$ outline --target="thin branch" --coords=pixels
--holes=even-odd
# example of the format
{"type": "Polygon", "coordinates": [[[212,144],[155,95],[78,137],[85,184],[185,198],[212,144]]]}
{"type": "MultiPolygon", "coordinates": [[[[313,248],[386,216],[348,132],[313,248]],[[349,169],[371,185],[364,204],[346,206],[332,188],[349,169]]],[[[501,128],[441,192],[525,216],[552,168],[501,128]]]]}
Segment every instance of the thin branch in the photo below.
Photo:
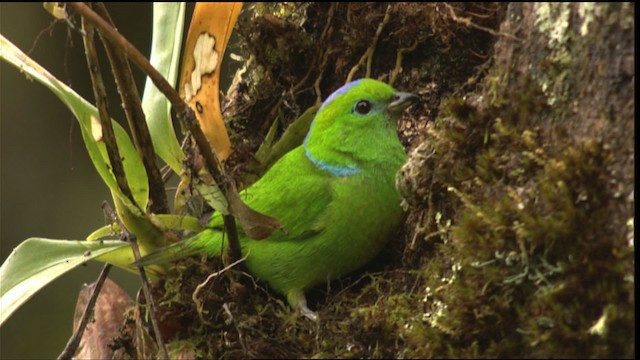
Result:
{"type": "Polygon", "coordinates": [[[362,65],[364,65],[366,59],[366,72],[365,77],[370,77],[371,73],[372,61],[379,38],[385,26],[390,20],[390,14],[391,4],[389,4],[385,12],[385,15],[381,23],[379,24],[371,44],[365,52],[358,62],[350,71],[346,79],[346,83],[351,82],[356,73],[362,65]]]}
{"type": "MultiPolygon", "coordinates": [[[[220,162],[203,133],[199,125],[194,112],[179,95],[168,82],[129,41],[84,3],[69,3],[81,16],[96,25],[100,30],[102,35],[114,45],[122,49],[127,56],[149,77],[158,89],[167,97],[180,121],[192,136],[205,161],[205,166],[227,198],[229,198],[229,192],[233,190],[220,162]]],[[[235,243],[239,249],[239,242],[237,236],[233,237],[230,233],[229,243],[235,243]]],[[[235,220],[227,215],[224,223],[235,224],[235,220]]]]}
{"type": "Polygon", "coordinates": [[[451,16],[454,21],[465,25],[488,33],[494,36],[501,36],[517,41],[523,41],[511,34],[506,33],[498,32],[494,30],[474,23],[471,18],[461,17],[456,15],[454,7],[447,3],[443,3],[449,11],[451,16]]]}
{"type": "Polygon", "coordinates": [[[124,51],[127,55],[152,81],[156,86],[167,98],[177,112],[183,112],[188,106],[180,97],[170,84],[149,62],[142,53],[138,50],[115,29],[84,3],[72,2],[67,3],[74,8],[82,17],[93,23],[110,42],[124,51]]]}
{"type": "MultiPolygon", "coordinates": [[[[146,272],[143,266],[138,267],[142,282],[142,286],[146,301],[149,303],[152,315],[150,316],[155,335],[156,341],[160,350],[160,354],[163,359],[169,359],[169,358],[160,329],[157,317],[158,312],[156,303],[150,291],[149,282],[146,272]]],[[[135,260],[139,261],[141,257],[141,254],[134,235],[129,234],[128,238],[130,241],[135,260]]],[[[126,231],[123,224],[121,224],[123,230],[126,231]]]]}
{"type": "Polygon", "coordinates": [[[393,86],[398,76],[402,71],[402,62],[404,58],[404,54],[412,52],[417,48],[419,42],[416,39],[413,44],[409,47],[402,48],[398,50],[396,60],[396,64],[391,76],[389,83],[390,86],[393,86]]]}
{"type": "Polygon", "coordinates": [[[82,27],[86,34],[83,38],[85,49],[85,53],[90,74],[93,85],[93,90],[99,114],[99,121],[101,125],[103,137],[111,168],[119,188],[125,196],[135,204],[136,204],[127,182],[121,157],[119,153],[113,128],[108,110],[107,97],[105,88],[101,73],[95,44],[93,40],[94,36],[94,26],[83,18],[82,21],[82,27]]]}
{"type": "MultiPolygon", "coordinates": [[[[317,69],[319,74],[314,83],[317,98],[316,103],[320,103],[322,102],[320,89],[319,88],[323,72],[329,56],[331,49],[325,46],[325,42],[327,38],[332,32],[332,24],[335,11],[338,3],[332,3],[329,9],[326,24],[316,46],[316,50],[314,59],[323,60],[317,64],[315,60],[309,67],[307,71],[300,81],[290,89],[291,94],[296,94],[307,81],[314,70],[317,69]]],[[[265,118],[266,119],[261,128],[261,130],[264,134],[269,129],[272,123],[269,119],[274,119],[277,111],[284,101],[284,97],[279,97],[265,118]]]]}
{"type": "Polygon", "coordinates": [[[96,302],[102,287],[107,277],[112,266],[111,264],[105,264],[94,286],[90,299],[86,305],[80,321],[73,334],[66,345],[64,349],[58,357],[59,360],[65,359],[70,359],[75,354],[77,350],[89,320],[92,316],[96,302]]]}
{"type": "Polygon", "coordinates": [[[366,77],[371,77],[372,62],[376,47],[380,36],[384,28],[390,19],[390,14],[391,4],[388,4],[385,13],[383,20],[379,25],[376,32],[373,44],[371,46],[371,54],[367,60],[366,77]]]}
{"type": "Polygon", "coordinates": [[[201,321],[206,324],[213,325],[209,321],[205,320],[202,314],[203,305],[201,301],[198,299],[198,295],[200,292],[209,282],[212,279],[219,276],[235,266],[246,260],[248,253],[246,256],[226,266],[221,270],[213,273],[208,276],[202,283],[198,284],[193,293],[192,294],[192,299],[196,307],[197,312],[201,321]]]}
{"type": "MultiPolygon", "coordinates": [[[[107,39],[103,39],[103,44],[108,56],[121,100],[138,153],[141,158],[147,173],[149,183],[150,209],[151,213],[169,213],[169,207],[161,175],[157,163],[153,145],[142,107],[139,94],[126,55],[116,49],[107,39]]],[[[113,22],[106,8],[103,3],[95,3],[95,9],[98,14],[113,26],[113,22]]]]}
{"type": "Polygon", "coordinates": [[[332,3],[328,11],[327,22],[320,37],[316,50],[316,54],[320,53],[321,49],[324,49],[322,60],[319,64],[318,68],[319,74],[314,83],[314,86],[316,94],[316,103],[319,104],[322,102],[322,96],[320,88],[320,84],[322,80],[324,72],[331,50],[330,46],[325,46],[326,41],[333,31],[332,24],[336,8],[338,4],[336,3],[332,3]]]}
{"type": "MultiPolygon", "coordinates": [[[[152,296],[150,289],[149,282],[146,272],[143,266],[139,266],[138,269],[140,274],[144,296],[147,302],[150,306],[151,314],[150,316],[156,339],[157,344],[160,350],[160,354],[163,359],[169,359],[168,352],[167,352],[157,318],[157,308],[155,300],[152,296]]],[[[141,255],[135,235],[131,234],[125,225],[113,210],[109,206],[105,201],[103,204],[103,210],[113,218],[119,225],[125,239],[130,243],[134,257],[136,262],[140,260],[141,255]]]]}
{"type": "MultiPolygon", "coordinates": [[[[234,262],[241,258],[242,254],[240,245],[238,241],[233,242],[229,241],[228,248],[227,259],[223,259],[225,264],[229,264],[234,262]]],[[[229,239],[233,238],[238,239],[237,229],[235,223],[233,216],[229,215],[224,215],[223,219],[225,231],[229,239]]]]}

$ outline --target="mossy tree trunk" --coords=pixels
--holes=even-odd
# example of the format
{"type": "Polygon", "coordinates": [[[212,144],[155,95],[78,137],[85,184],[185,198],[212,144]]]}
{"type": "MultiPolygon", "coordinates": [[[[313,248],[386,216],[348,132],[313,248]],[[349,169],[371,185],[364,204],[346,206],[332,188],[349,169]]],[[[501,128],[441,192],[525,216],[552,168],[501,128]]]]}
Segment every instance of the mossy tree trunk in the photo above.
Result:
{"type": "Polygon", "coordinates": [[[634,357],[634,335],[634,6],[629,4],[534,4],[512,3],[500,28],[492,63],[478,90],[463,97],[451,97],[443,104],[437,121],[417,148],[403,172],[404,189],[418,210],[412,213],[423,240],[436,243],[425,247],[433,261],[425,261],[425,320],[430,324],[411,336],[409,345],[418,356],[634,357]],[[439,242],[425,234],[439,234],[439,242]]]}
{"type": "Polygon", "coordinates": [[[239,21],[240,47],[234,50],[249,62],[243,73],[236,78],[224,105],[236,153],[228,163],[240,175],[277,117],[283,129],[309,107],[343,84],[349,76],[367,76],[393,82],[397,89],[419,93],[424,101],[407,112],[398,127],[410,156],[397,181],[408,211],[405,230],[374,263],[360,272],[310,294],[311,306],[317,308],[321,319],[318,325],[296,317],[257,280],[227,291],[213,290],[199,297],[200,306],[196,312],[191,295],[209,270],[190,265],[178,280],[169,280],[162,317],[174,326],[168,338],[171,352],[213,357],[634,357],[634,329],[634,7],[630,4],[448,4],[313,3],[309,4],[257,4],[239,21]]]}

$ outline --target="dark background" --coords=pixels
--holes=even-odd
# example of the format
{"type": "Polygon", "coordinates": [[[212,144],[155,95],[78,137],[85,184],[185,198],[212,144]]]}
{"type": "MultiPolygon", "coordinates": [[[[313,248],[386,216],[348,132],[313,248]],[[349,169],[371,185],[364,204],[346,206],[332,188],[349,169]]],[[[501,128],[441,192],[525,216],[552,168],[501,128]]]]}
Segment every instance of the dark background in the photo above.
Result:
{"type": "MultiPolygon", "coordinates": [[[[68,109],[44,86],[28,79],[11,65],[0,60],[0,261],[4,261],[16,245],[30,237],[80,240],[105,223],[100,203],[104,200],[112,202],[108,190],[95,170],[86,152],[77,123],[68,109]]],[[[71,335],[73,314],[78,293],[82,284],[94,281],[102,267],[101,263],[93,262],[60,277],[38,293],[12,316],[0,329],[0,358],[56,358],[71,335]]],[[[26,53],[32,48],[30,56],[62,81],[71,81],[71,86],[87,100],[94,103],[80,35],[60,21],[50,30],[44,31],[54,21],[52,16],[44,10],[41,3],[0,3],[0,33],[26,53]],[[67,45],[68,32],[72,32],[72,46],[67,45]]],[[[144,53],[148,54],[151,37],[152,3],[108,4],[108,8],[119,30],[144,53]]],[[[112,117],[127,127],[106,61],[102,62],[104,76],[111,95],[109,101],[112,117]]],[[[122,286],[133,296],[139,285],[139,280],[131,274],[115,269],[110,277],[122,286]]],[[[134,73],[141,95],[143,90],[144,76],[134,67],[134,73]]]]}

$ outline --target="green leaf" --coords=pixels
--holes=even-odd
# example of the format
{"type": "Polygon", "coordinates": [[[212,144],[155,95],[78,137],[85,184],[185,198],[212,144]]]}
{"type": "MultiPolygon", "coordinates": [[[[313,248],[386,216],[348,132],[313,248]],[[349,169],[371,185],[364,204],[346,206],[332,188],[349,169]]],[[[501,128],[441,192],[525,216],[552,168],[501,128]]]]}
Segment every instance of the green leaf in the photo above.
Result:
{"type": "Polygon", "coordinates": [[[279,140],[273,145],[273,135],[270,133],[275,132],[276,121],[271,127],[265,141],[261,146],[256,153],[256,158],[262,165],[262,172],[266,172],[274,163],[287,153],[301,144],[309,130],[312,122],[319,109],[319,105],[314,105],[306,110],[302,115],[289,125],[279,140]]]}
{"type": "Polygon", "coordinates": [[[200,224],[198,219],[192,216],[179,215],[169,214],[157,214],[152,216],[162,223],[164,227],[173,230],[187,231],[198,232],[203,230],[203,226],[200,224]]]}
{"type": "MultiPolygon", "coordinates": [[[[154,7],[153,37],[151,49],[150,62],[170,83],[175,86],[178,70],[180,50],[182,39],[185,7],[185,3],[159,3],[155,2],[154,7]]],[[[165,97],[155,86],[151,80],[147,77],[142,103],[152,139],[155,151],[176,173],[180,173],[184,156],[176,137],[170,114],[171,105],[165,97]]]]}
{"type": "MultiPolygon", "coordinates": [[[[203,228],[196,217],[168,214],[159,214],[157,215],[151,214],[150,219],[157,227],[170,230],[174,233],[180,233],[183,237],[185,232],[192,233],[200,232],[203,228]]],[[[95,258],[95,260],[112,264],[130,272],[137,273],[138,269],[136,267],[130,266],[135,260],[132,250],[128,247],[123,247],[95,258]]],[[[106,237],[114,237],[118,236],[120,230],[118,224],[111,224],[98,229],[92,233],[87,237],[87,241],[94,242],[106,237]]],[[[152,278],[167,271],[167,266],[161,266],[145,267],[152,278]]],[[[142,257],[158,247],[148,246],[142,244],[139,237],[140,250],[142,257]]],[[[173,241],[181,240],[176,237],[173,241]]]]}
{"type": "Polygon", "coordinates": [[[192,179],[193,186],[201,197],[204,199],[207,204],[224,215],[229,215],[229,204],[227,199],[222,192],[209,173],[204,170],[203,169],[197,178],[192,179]]]}
{"type": "Polygon", "coordinates": [[[91,242],[68,240],[54,240],[39,238],[29,238],[15,248],[0,268],[0,309],[0,326],[16,310],[39,290],[61,275],[91,259],[129,245],[125,242],[116,240],[91,242]]]}
{"type": "Polygon", "coordinates": [[[117,122],[113,121],[114,130],[118,147],[123,160],[123,164],[128,183],[137,204],[133,204],[121,191],[109,166],[110,164],[104,143],[100,140],[100,136],[94,134],[102,133],[99,127],[98,114],[96,108],[85,100],[66,85],[58,80],[9,41],[4,36],[0,35],[0,58],[13,65],[51,90],[71,111],[79,122],[84,142],[90,157],[99,174],[110,189],[113,195],[118,197],[134,214],[143,215],[143,211],[146,207],[148,199],[148,181],[145,169],[132,142],[125,131],[117,122]]]}
{"type": "Polygon", "coordinates": [[[87,237],[86,241],[97,241],[103,238],[108,237],[114,237],[118,235],[120,228],[117,223],[113,223],[102,227],[96,230],[87,237]]]}

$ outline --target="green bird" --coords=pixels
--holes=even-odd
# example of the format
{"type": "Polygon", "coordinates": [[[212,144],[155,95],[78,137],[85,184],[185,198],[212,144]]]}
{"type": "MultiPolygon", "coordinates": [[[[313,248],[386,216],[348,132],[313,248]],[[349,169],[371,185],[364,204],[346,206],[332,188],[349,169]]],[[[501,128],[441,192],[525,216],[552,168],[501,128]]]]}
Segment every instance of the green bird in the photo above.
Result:
{"type": "MultiPolygon", "coordinates": [[[[274,289],[286,296],[290,304],[308,318],[316,319],[316,315],[307,306],[305,291],[313,286],[356,270],[374,258],[401,224],[403,215],[395,185],[395,177],[407,157],[396,132],[396,119],[401,112],[419,98],[415,94],[398,92],[385,83],[371,79],[361,79],[345,84],[325,100],[313,121],[303,144],[287,153],[268,170],[261,179],[239,194],[251,208],[278,219],[286,231],[276,231],[263,240],[254,240],[244,235],[238,226],[239,239],[246,267],[252,274],[265,281],[274,289]]],[[[216,212],[205,230],[195,236],[151,253],[134,265],[149,265],[200,253],[215,257],[225,250],[222,216],[216,212]]]]}

